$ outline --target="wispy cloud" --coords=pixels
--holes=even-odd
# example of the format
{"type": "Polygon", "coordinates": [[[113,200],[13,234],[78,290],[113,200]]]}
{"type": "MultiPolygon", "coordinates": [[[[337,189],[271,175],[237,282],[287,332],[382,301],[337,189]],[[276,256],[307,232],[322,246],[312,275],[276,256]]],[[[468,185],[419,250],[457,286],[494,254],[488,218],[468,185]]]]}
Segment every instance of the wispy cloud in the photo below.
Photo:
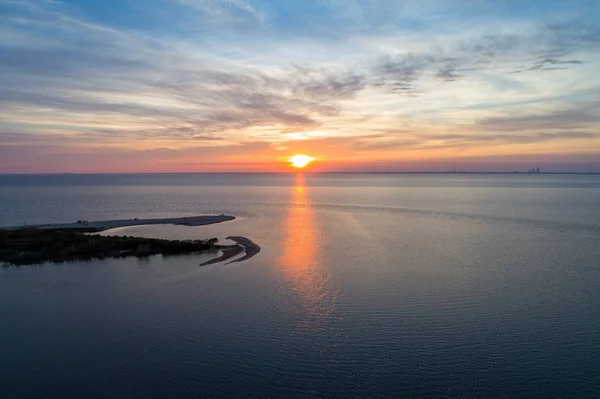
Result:
{"type": "Polygon", "coordinates": [[[572,106],[567,109],[535,114],[502,116],[491,117],[478,121],[478,126],[482,127],[489,130],[514,132],[519,131],[530,131],[534,129],[540,129],[563,130],[567,131],[575,129],[590,128],[591,131],[600,132],[600,101],[594,101],[585,103],[579,103],[577,107],[572,106]]]}
{"type": "Polygon", "coordinates": [[[169,0],[175,3],[183,5],[206,14],[212,17],[221,18],[226,21],[239,22],[250,20],[259,23],[264,23],[265,15],[247,1],[241,0],[169,0]]]}
{"type": "Polygon", "coordinates": [[[234,156],[256,144],[275,152],[300,135],[333,158],[348,150],[371,158],[376,150],[388,158],[396,149],[414,150],[468,147],[473,151],[512,145],[516,152],[532,143],[569,143],[577,152],[598,149],[598,93],[600,82],[595,72],[600,63],[600,29],[589,23],[589,15],[560,18],[546,9],[547,20],[533,17],[502,23],[489,19],[493,13],[473,0],[466,7],[429,0],[417,4],[387,1],[361,2],[308,2],[302,7],[288,3],[241,0],[159,0],[143,3],[147,12],[154,7],[172,7],[162,29],[177,25],[173,15],[198,15],[206,26],[206,35],[189,35],[175,29],[172,35],[160,35],[141,18],[135,28],[119,26],[118,19],[95,20],[93,9],[51,1],[0,0],[0,141],[38,154],[42,148],[31,138],[60,142],[63,148],[100,148],[101,142],[110,141],[110,148],[206,148],[221,148],[210,156],[234,156]],[[469,22],[482,20],[466,32],[452,31],[463,15],[469,22]],[[330,23],[335,29],[316,28],[310,33],[312,15],[318,25],[330,23]],[[486,22],[504,29],[486,31],[486,22]],[[300,21],[308,32],[302,35],[300,21]]]}

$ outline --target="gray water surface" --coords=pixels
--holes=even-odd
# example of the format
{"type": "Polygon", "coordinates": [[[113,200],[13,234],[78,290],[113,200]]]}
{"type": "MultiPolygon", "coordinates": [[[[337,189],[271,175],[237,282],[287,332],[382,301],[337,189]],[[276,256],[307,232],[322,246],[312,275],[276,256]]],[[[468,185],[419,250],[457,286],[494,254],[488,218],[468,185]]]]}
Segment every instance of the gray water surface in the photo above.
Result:
{"type": "Polygon", "coordinates": [[[244,235],[262,247],[262,251],[248,262],[197,267],[218,254],[121,259],[0,269],[0,390],[5,398],[226,397],[598,397],[600,383],[600,176],[426,175],[329,175],[110,175],[0,176],[0,225],[128,218],[170,217],[224,213],[239,216],[234,222],[199,227],[165,226],[128,227],[107,233],[170,238],[202,238],[244,235]]]}

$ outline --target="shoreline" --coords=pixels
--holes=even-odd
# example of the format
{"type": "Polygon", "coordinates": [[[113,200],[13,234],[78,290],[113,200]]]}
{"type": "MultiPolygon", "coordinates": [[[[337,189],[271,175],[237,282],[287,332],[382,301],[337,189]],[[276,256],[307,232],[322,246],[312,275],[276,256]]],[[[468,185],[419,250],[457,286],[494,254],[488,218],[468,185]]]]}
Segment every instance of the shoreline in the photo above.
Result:
{"type": "Polygon", "coordinates": [[[82,220],[72,223],[55,223],[28,225],[0,227],[0,230],[40,229],[45,230],[72,229],[89,229],[95,232],[100,232],[116,228],[147,225],[169,224],[187,226],[201,226],[225,222],[235,220],[235,216],[221,215],[206,215],[202,216],[196,216],[172,218],[135,219],[126,219],[102,221],[88,221],[82,220]]]}
{"type": "Polygon", "coordinates": [[[173,218],[131,219],[100,221],[87,221],[81,220],[74,223],[56,223],[0,227],[0,241],[4,241],[5,250],[0,250],[0,257],[4,263],[13,265],[69,261],[85,259],[100,259],[114,257],[178,254],[192,252],[220,251],[222,255],[198,265],[203,266],[230,261],[226,263],[241,262],[255,257],[261,250],[259,246],[244,236],[229,236],[225,238],[236,242],[232,245],[215,245],[219,241],[215,238],[207,240],[170,240],[151,238],[90,234],[124,227],[168,224],[184,226],[202,226],[234,220],[235,217],[222,214],[217,216],[197,216],[173,218]],[[241,254],[245,254],[237,259],[229,260],[241,254]],[[57,251],[57,242],[62,245],[57,251]]]}
{"type": "Polygon", "coordinates": [[[240,262],[253,258],[260,252],[262,248],[246,237],[240,236],[229,236],[225,238],[236,242],[232,245],[216,245],[219,239],[213,238],[206,240],[176,240],[108,235],[91,234],[124,227],[168,224],[184,226],[202,226],[234,220],[235,217],[222,214],[217,216],[199,216],[172,218],[110,220],[106,221],[80,221],[73,223],[61,223],[0,227],[0,258],[2,265],[22,265],[49,262],[53,263],[89,259],[99,259],[130,256],[171,255],[193,252],[207,252],[218,250],[222,254],[199,265],[203,266],[230,261],[227,263],[240,262]],[[240,258],[231,260],[241,254],[240,258]]]}
{"type": "Polygon", "coordinates": [[[20,266],[47,263],[58,263],[96,259],[117,258],[133,256],[140,258],[159,254],[164,256],[179,255],[187,253],[199,253],[214,250],[218,239],[214,238],[203,240],[169,240],[153,238],[108,236],[104,236],[97,234],[86,234],[85,229],[18,229],[16,230],[0,230],[0,266],[20,266]]]}

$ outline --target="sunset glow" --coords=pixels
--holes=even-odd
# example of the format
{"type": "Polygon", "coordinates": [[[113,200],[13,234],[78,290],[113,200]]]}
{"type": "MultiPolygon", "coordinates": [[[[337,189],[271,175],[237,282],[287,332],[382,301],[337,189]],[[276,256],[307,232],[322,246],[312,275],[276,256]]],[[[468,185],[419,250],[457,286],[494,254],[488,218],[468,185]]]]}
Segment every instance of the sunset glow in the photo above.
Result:
{"type": "Polygon", "coordinates": [[[544,171],[600,172],[600,39],[598,2],[593,0],[513,1],[362,1],[150,0],[146,1],[0,0],[0,88],[0,173],[289,172],[288,157],[294,154],[318,154],[318,169],[307,157],[291,163],[295,168],[310,167],[313,172],[526,171],[538,166],[544,171]],[[529,10],[521,15],[514,8],[529,10]]]}
{"type": "Polygon", "coordinates": [[[315,160],[316,159],[312,157],[307,155],[301,154],[291,156],[288,160],[293,167],[296,168],[300,169],[305,167],[315,160]]]}

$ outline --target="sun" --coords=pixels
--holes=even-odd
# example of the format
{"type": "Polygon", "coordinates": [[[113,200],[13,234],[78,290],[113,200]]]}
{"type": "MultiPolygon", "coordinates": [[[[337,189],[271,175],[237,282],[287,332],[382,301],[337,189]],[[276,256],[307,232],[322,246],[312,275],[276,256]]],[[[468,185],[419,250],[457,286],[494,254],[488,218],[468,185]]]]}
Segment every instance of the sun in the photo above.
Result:
{"type": "Polygon", "coordinates": [[[288,158],[288,162],[294,167],[300,169],[305,167],[315,160],[316,159],[312,157],[307,155],[302,154],[297,154],[288,158]]]}

